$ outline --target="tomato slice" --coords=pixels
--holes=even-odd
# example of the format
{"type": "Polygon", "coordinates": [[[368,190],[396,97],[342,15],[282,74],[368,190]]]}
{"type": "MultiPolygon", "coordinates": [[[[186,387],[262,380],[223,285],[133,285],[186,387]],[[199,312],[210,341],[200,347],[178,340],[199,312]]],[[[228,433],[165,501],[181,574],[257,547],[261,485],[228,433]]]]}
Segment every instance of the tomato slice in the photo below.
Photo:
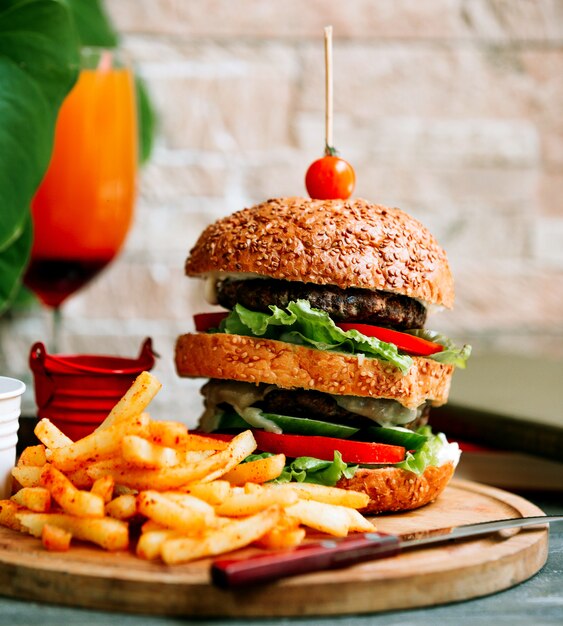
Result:
{"type": "Polygon", "coordinates": [[[343,461],[347,463],[375,464],[384,463],[395,463],[403,461],[405,457],[405,447],[367,442],[360,442],[330,437],[282,434],[277,434],[259,430],[253,430],[253,434],[260,450],[265,452],[282,453],[289,457],[294,458],[302,456],[308,456],[323,460],[332,461],[334,457],[334,451],[337,450],[341,453],[343,461]]]}
{"type": "Polygon", "coordinates": [[[399,349],[409,354],[417,356],[428,356],[440,352],[444,349],[442,345],[410,334],[368,324],[342,323],[336,325],[344,331],[355,330],[367,336],[376,338],[382,341],[394,344],[399,349]]]}
{"type": "Polygon", "coordinates": [[[208,313],[204,313],[196,314],[193,316],[195,327],[197,332],[205,332],[212,328],[217,328],[222,320],[228,316],[228,312],[212,312],[208,313]]]}

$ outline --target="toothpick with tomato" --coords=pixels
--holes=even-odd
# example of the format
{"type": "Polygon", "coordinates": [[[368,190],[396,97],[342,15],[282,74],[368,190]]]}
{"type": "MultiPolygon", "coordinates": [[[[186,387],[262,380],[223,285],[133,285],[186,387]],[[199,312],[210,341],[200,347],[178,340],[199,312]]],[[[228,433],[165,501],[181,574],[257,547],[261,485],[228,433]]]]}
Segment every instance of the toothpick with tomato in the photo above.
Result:
{"type": "Polygon", "coordinates": [[[333,143],[333,85],[332,62],[332,26],[327,26],[324,30],[325,60],[325,153],[323,157],[313,162],[308,168],[305,179],[305,184],[310,197],[314,199],[347,199],[352,195],[355,185],[355,173],[353,167],[345,160],[339,157],[333,143]]]}

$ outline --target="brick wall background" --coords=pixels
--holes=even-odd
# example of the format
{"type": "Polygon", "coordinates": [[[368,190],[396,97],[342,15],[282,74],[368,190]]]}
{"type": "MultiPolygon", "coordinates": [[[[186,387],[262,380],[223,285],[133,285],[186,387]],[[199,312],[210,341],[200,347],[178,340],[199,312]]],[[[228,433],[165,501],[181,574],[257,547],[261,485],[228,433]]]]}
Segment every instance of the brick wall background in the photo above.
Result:
{"type": "MultiPolygon", "coordinates": [[[[447,251],[456,277],[456,310],[432,318],[429,325],[474,343],[477,351],[496,350],[561,358],[563,353],[563,0],[288,0],[282,2],[246,0],[107,0],[107,7],[151,93],[160,118],[159,135],[151,163],[142,171],[135,223],[122,255],[98,280],[66,303],[63,348],[68,352],[136,354],[143,337],[152,336],[161,358],[155,371],[164,383],[153,414],[194,423],[199,411],[198,383],[176,379],[172,363],[174,336],[192,329],[191,314],[206,309],[198,282],[183,277],[183,262],[200,229],[216,218],[269,197],[304,194],[303,178],[308,163],[322,154],[324,113],[323,25],[334,26],[335,144],[357,170],[357,195],[409,211],[430,228],[447,251]]],[[[27,354],[32,341],[49,336],[48,314],[38,309],[0,323],[5,372],[25,377],[27,354]]]]}

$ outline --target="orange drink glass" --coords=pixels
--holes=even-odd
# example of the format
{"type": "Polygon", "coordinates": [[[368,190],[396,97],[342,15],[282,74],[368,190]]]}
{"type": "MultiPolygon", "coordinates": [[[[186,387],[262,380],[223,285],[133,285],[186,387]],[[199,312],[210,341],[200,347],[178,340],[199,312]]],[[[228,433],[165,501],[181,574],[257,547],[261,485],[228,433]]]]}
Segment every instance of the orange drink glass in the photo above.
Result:
{"type": "Polygon", "coordinates": [[[132,222],[138,157],[135,91],[133,74],[115,50],[89,48],[82,51],[82,63],[78,81],[62,105],[57,122],[53,154],[49,167],[32,203],[34,239],[30,263],[25,276],[25,284],[48,306],[58,311],[62,302],[90,280],[112,260],[121,248],[132,222]]]}

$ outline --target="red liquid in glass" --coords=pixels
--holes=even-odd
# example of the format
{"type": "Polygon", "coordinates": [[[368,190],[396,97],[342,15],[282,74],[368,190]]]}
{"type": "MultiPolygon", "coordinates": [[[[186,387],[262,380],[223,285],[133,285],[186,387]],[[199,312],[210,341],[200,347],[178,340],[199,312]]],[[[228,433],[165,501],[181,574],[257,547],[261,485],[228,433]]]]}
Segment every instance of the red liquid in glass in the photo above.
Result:
{"type": "Polygon", "coordinates": [[[76,259],[34,258],[28,267],[25,277],[25,285],[34,292],[45,305],[56,308],[70,295],[79,289],[88,282],[110,262],[111,258],[97,260],[93,259],[80,260],[76,259]]]}

